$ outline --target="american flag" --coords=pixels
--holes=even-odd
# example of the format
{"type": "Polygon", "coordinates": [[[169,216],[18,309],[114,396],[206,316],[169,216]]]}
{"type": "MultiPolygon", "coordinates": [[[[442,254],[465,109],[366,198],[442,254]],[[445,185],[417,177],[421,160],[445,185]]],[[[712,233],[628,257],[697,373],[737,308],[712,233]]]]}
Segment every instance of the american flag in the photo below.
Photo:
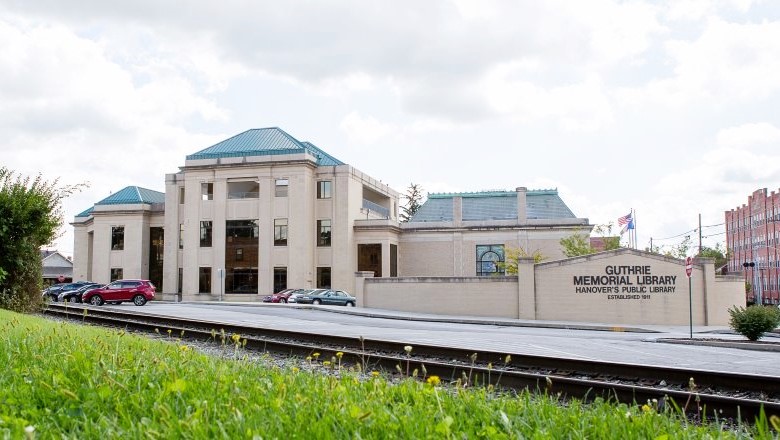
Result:
{"type": "Polygon", "coordinates": [[[621,227],[632,222],[632,214],[630,211],[630,213],[626,215],[619,218],[618,221],[618,226],[621,227]]]}

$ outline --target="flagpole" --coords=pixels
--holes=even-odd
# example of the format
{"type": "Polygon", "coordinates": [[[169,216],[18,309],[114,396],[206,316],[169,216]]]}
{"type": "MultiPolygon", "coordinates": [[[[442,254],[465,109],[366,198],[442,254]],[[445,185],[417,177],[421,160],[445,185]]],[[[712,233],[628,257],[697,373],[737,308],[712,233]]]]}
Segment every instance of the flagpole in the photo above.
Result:
{"type": "Polygon", "coordinates": [[[636,226],[636,214],[634,209],[632,207],[631,212],[632,212],[633,228],[633,232],[632,230],[633,236],[633,248],[636,249],[637,247],[636,226]]]}

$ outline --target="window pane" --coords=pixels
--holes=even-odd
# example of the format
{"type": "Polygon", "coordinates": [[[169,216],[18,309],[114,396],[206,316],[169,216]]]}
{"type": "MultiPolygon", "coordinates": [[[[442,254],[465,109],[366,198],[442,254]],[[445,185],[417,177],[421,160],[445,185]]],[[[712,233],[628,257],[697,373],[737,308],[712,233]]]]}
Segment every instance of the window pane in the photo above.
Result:
{"type": "Polygon", "coordinates": [[[200,247],[212,247],[212,221],[200,221],[200,247]]]}
{"type": "Polygon", "coordinates": [[[211,293],[211,267],[199,267],[199,293],[211,293]]]}
{"type": "Polygon", "coordinates": [[[331,267],[317,267],[317,288],[331,288],[331,267]]]}
{"type": "Polygon", "coordinates": [[[111,250],[124,250],[124,226],[117,226],[112,228],[112,239],[111,250]]]}
{"type": "Polygon", "coordinates": [[[283,219],[274,219],[274,246],[286,246],[287,244],[288,231],[287,218],[283,219]]]}
{"type": "Polygon", "coordinates": [[[274,293],[279,292],[287,288],[287,267],[274,267],[274,293]]]}
{"type": "Polygon", "coordinates": [[[317,198],[320,199],[324,199],[331,198],[331,185],[332,185],[331,181],[318,181],[317,198]]]}
{"type": "Polygon", "coordinates": [[[185,188],[183,187],[179,187],[179,204],[184,204],[185,202],[185,188]]]}
{"type": "Polygon", "coordinates": [[[238,181],[236,182],[228,182],[228,199],[236,199],[259,198],[259,183],[254,181],[238,181]]]}
{"type": "Polygon", "coordinates": [[[183,223],[181,225],[180,223],[179,236],[179,249],[183,249],[184,239],[184,235],[185,227],[183,223]]]}
{"type": "Polygon", "coordinates": [[[288,179],[276,179],[275,194],[276,197],[287,197],[288,193],[288,189],[289,183],[288,179]]]}
{"type": "Polygon", "coordinates": [[[504,264],[505,260],[504,245],[476,245],[476,275],[479,276],[502,275],[505,273],[504,264]]]}
{"type": "Polygon", "coordinates": [[[226,222],[225,271],[224,289],[226,294],[235,293],[258,293],[258,259],[259,229],[257,220],[232,220],[226,222]]]}
{"type": "Polygon", "coordinates": [[[201,185],[202,199],[203,200],[213,200],[213,183],[202,183],[201,185]]]}
{"type": "Polygon", "coordinates": [[[111,282],[122,279],[123,277],[123,269],[121,268],[112,268],[110,274],[110,282],[111,282]]]}
{"type": "Polygon", "coordinates": [[[318,220],[317,224],[318,232],[318,246],[331,246],[331,220],[327,219],[328,220],[318,220]]]}

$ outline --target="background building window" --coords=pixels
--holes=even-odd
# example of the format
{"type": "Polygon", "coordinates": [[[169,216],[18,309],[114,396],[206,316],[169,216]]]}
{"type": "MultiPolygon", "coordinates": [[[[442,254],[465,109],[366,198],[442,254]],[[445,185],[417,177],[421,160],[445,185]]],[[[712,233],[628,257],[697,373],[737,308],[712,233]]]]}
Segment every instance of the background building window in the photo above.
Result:
{"type": "Polygon", "coordinates": [[[211,267],[199,267],[199,293],[211,293],[211,267]]]}
{"type": "Polygon", "coordinates": [[[287,267],[274,267],[274,293],[279,292],[287,288],[287,267]]]}
{"type": "Polygon", "coordinates": [[[358,244],[358,264],[357,271],[370,271],[374,273],[374,277],[382,277],[382,245],[378,243],[376,244],[358,244]]]}
{"type": "Polygon", "coordinates": [[[213,183],[207,183],[205,182],[201,184],[202,200],[213,200],[213,183]]]}
{"type": "Polygon", "coordinates": [[[116,226],[112,228],[112,235],[111,250],[124,250],[124,226],[116,226]]]}
{"type": "Polygon", "coordinates": [[[183,268],[178,268],[178,277],[177,292],[181,294],[183,291],[183,268]]]}
{"type": "Polygon", "coordinates": [[[331,288],[331,267],[317,267],[317,288],[331,288]]]}
{"type": "Polygon", "coordinates": [[[284,219],[274,219],[274,246],[287,246],[288,228],[288,221],[285,217],[284,219]]]}
{"type": "Polygon", "coordinates": [[[504,245],[476,245],[476,275],[479,276],[504,275],[505,272],[503,264],[505,260],[504,245]]]}
{"type": "Polygon", "coordinates": [[[212,221],[200,221],[200,247],[212,247],[212,221]]]}
{"type": "Polygon", "coordinates": [[[275,197],[287,197],[288,195],[289,179],[276,179],[275,184],[275,197]]]}
{"type": "Polygon", "coordinates": [[[123,279],[123,269],[121,268],[111,268],[110,275],[110,282],[112,282],[118,280],[123,279]]]}
{"type": "Polygon", "coordinates": [[[332,183],[331,181],[319,181],[317,189],[317,199],[327,199],[332,197],[331,187],[332,183]]]}
{"type": "Polygon", "coordinates": [[[183,249],[184,241],[184,235],[185,227],[183,223],[181,225],[180,223],[179,236],[179,249],[183,249]]]}
{"type": "Polygon", "coordinates": [[[185,202],[185,188],[183,187],[179,187],[179,204],[184,204],[185,202]]]}
{"type": "Polygon", "coordinates": [[[318,239],[317,244],[319,246],[331,246],[331,222],[330,218],[325,220],[317,220],[318,239]]]}

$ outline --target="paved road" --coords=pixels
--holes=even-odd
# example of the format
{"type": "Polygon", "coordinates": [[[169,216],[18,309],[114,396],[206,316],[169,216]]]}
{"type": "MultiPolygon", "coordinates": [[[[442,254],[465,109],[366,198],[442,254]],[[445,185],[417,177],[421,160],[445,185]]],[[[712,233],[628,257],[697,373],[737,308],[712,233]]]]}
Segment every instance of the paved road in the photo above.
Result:
{"type": "MultiPolygon", "coordinates": [[[[182,317],[276,329],[315,333],[323,333],[356,338],[362,336],[368,339],[383,339],[410,344],[442,345],[512,354],[526,354],[642,364],[780,376],[780,352],[769,352],[690,345],[681,345],[656,342],[662,338],[688,338],[689,327],[644,326],[623,331],[604,331],[617,326],[590,324],[557,323],[460,317],[444,317],[436,315],[423,315],[358,308],[308,307],[282,305],[179,303],[150,302],[146,307],[136,307],[130,304],[112,307],[131,308],[135,312],[182,317]],[[426,319],[439,320],[446,319],[446,322],[434,322],[426,319]],[[572,328],[553,328],[558,326],[576,327],[572,328]],[[535,327],[535,323],[548,328],[535,327]],[[362,314],[377,315],[371,317],[362,314]]],[[[695,327],[694,338],[741,338],[727,333],[724,327],[695,327]]],[[[780,338],[770,335],[769,340],[780,342],[780,338]]]]}

